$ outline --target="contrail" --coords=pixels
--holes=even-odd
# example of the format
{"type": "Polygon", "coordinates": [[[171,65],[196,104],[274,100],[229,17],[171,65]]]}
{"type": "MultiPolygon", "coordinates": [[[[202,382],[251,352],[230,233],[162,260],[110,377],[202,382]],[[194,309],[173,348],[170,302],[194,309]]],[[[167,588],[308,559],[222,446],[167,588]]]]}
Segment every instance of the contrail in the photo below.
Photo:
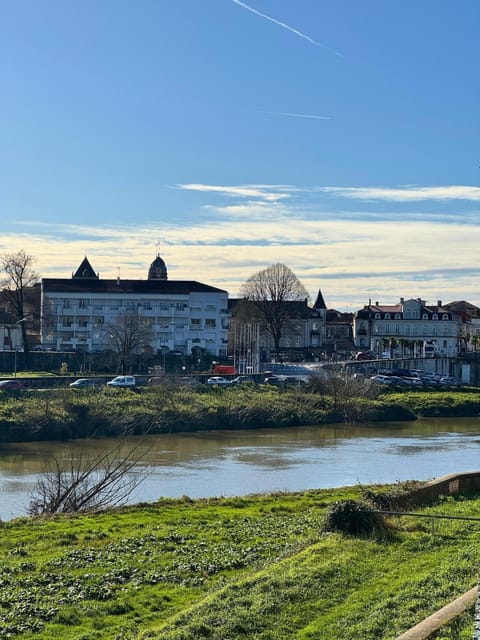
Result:
{"type": "Polygon", "coordinates": [[[326,116],[310,114],[305,114],[285,112],[265,111],[257,111],[258,113],[262,113],[266,114],[275,115],[303,118],[331,120],[332,119],[330,116],[326,116]]]}
{"type": "Polygon", "coordinates": [[[336,56],[341,57],[345,57],[341,53],[332,49],[326,45],[317,41],[313,39],[307,35],[282,22],[275,19],[268,15],[261,12],[246,4],[240,0],[232,0],[232,2],[245,9],[276,24],[281,27],[286,29],[313,44],[317,46],[325,48],[333,52],[336,56]]]}

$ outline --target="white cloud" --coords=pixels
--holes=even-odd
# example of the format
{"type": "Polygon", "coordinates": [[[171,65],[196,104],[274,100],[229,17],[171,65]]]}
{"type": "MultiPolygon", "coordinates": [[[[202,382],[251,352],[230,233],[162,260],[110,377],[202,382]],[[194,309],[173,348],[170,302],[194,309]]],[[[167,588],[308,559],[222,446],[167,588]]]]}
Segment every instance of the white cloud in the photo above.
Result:
{"type": "Polygon", "coordinates": [[[183,184],[177,185],[179,189],[208,193],[219,193],[223,195],[231,197],[252,198],[256,198],[271,202],[292,197],[290,192],[296,191],[296,189],[287,185],[237,185],[233,186],[198,184],[192,183],[190,184],[183,184]]]}
{"type": "Polygon", "coordinates": [[[314,297],[318,288],[322,288],[329,306],[359,308],[371,297],[385,302],[398,300],[399,296],[449,300],[463,298],[479,305],[478,282],[478,247],[480,243],[480,228],[478,224],[442,224],[435,221],[410,220],[400,215],[400,221],[385,221],[335,218],[333,213],[320,219],[300,219],[286,212],[274,219],[245,219],[242,215],[209,223],[186,226],[157,225],[101,228],[72,225],[42,225],[24,234],[3,233],[0,239],[0,253],[24,249],[37,258],[35,268],[45,277],[69,277],[86,254],[101,277],[116,278],[119,266],[122,278],[146,278],[149,265],[156,253],[156,241],[160,240],[160,252],[166,261],[170,279],[199,280],[228,290],[232,296],[237,295],[241,285],[250,274],[275,262],[283,262],[294,270],[314,297]],[[453,253],[448,247],[462,248],[453,253]]]}
{"type": "Polygon", "coordinates": [[[425,187],[411,186],[407,186],[399,188],[384,188],[340,187],[321,187],[317,189],[318,191],[338,196],[362,200],[382,200],[402,202],[430,200],[461,200],[480,201],[480,187],[461,185],[451,185],[449,186],[425,187]]]}

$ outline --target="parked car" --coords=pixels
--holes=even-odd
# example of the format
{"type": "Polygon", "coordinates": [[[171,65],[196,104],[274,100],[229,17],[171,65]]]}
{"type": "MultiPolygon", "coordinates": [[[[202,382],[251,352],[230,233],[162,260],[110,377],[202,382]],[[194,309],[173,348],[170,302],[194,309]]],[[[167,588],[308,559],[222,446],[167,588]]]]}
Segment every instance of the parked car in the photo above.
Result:
{"type": "Polygon", "coordinates": [[[221,376],[213,376],[207,379],[207,385],[214,386],[227,386],[231,384],[229,380],[221,376]]]}
{"type": "Polygon", "coordinates": [[[122,375],[117,377],[107,382],[107,386],[115,387],[130,388],[135,387],[136,383],[135,376],[122,375]]]}
{"type": "Polygon", "coordinates": [[[373,382],[382,384],[391,385],[392,381],[391,376],[383,375],[374,375],[369,379],[373,382]]]}
{"type": "Polygon", "coordinates": [[[440,378],[439,383],[441,385],[451,385],[449,386],[457,385],[458,381],[452,376],[445,376],[440,378]]]}
{"type": "Polygon", "coordinates": [[[356,353],[354,359],[357,360],[371,360],[375,358],[375,356],[373,352],[369,351],[361,351],[356,353]]]}
{"type": "Polygon", "coordinates": [[[276,385],[280,385],[284,383],[284,379],[282,376],[274,375],[269,375],[264,378],[263,383],[263,384],[276,385]]]}
{"type": "Polygon", "coordinates": [[[423,382],[422,379],[415,377],[406,377],[404,378],[407,384],[411,386],[423,386],[423,382]]]}
{"type": "Polygon", "coordinates": [[[246,375],[238,375],[237,377],[233,378],[229,383],[235,385],[239,384],[243,384],[247,383],[254,384],[255,382],[254,378],[252,376],[246,375]]]}
{"type": "Polygon", "coordinates": [[[91,387],[96,385],[97,383],[94,379],[90,378],[81,378],[83,379],[78,379],[70,383],[69,386],[74,388],[78,388],[91,387]]]}
{"type": "Polygon", "coordinates": [[[16,379],[10,379],[8,380],[1,380],[0,383],[0,390],[5,391],[13,391],[20,390],[24,388],[24,386],[22,382],[16,379]]]}

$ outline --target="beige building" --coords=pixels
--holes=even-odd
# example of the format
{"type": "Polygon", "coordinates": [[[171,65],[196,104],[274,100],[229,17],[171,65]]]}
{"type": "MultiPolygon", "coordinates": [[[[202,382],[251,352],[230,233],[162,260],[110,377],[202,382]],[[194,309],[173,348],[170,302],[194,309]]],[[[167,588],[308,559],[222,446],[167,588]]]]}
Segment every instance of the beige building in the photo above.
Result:
{"type": "Polygon", "coordinates": [[[389,305],[370,303],[354,314],[354,341],[357,349],[371,351],[374,356],[402,357],[441,356],[455,357],[462,347],[460,340],[462,321],[459,315],[446,307],[439,301],[434,305],[427,305],[425,301],[418,298],[405,300],[401,298],[399,304],[389,305]]]}

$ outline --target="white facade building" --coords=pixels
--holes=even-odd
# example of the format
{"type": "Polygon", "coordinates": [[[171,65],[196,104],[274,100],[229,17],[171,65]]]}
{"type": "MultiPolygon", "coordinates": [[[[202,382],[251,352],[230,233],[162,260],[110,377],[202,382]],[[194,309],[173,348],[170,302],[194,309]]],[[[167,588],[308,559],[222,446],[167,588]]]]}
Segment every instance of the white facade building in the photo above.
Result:
{"type": "Polygon", "coordinates": [[[418,356],[425,355],[425,346],[431,348],[431,355],[456,357],[460,349],[461,319],[458,315],[442,305],[441,300],[434,306],[427,305],[422,299],[413,299],[405,300],[401,298],[399,304],[389,305],[370,304],[354,314],[354,336],[355,346],[361,350],[369,350],[378,357],[387,352],[389,357],[418,356]]]}
{"type": "Polygon", "coordinates": [[[41,328],[43,346],[61,350],[105,351],[112,345],[109,328],[120,325],[128,317],[134,316],[148,338],[148,346],[157,354],[174,351],[187,355],[196,347],[204,349],[214,355],[225,355],[227,350],[228,316],[228,292],[196,281],[178,281],[168,280],[164,261],[158,255],[152,263],[146,280],[100,279],[86,257],[70,279],[46,278],[42,280],[41,328]]]}

